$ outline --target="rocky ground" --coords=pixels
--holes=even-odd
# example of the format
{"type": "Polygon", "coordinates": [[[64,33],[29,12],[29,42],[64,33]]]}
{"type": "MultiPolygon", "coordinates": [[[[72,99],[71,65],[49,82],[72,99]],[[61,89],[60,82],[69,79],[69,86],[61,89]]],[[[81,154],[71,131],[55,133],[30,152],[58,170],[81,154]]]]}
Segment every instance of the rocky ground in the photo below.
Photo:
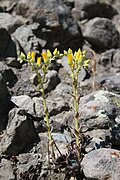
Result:
{"type": "MultiPolygon", "coordinates": [[[[79,120],[81,124],[83,134],[90,136],[90,140],[85,149],[85,155],[82,161],[81,165],[83,173],[83,177],[79,177],[80,180],[120,180],[120,37],[120,4],[119,0],[36,0],[0,0],[0,180],[42,180],[55,179],[64,180],[65,175],[57,170],[48,171],[47,158],[48,150],[46,128],[44,121],[44,114],[42,101],[40,93],[36,91],[37,87],[36,75],[31,70],[27,64],[19,64],[18,58],[21,52],[27,53],[32,50],[40,54],[44,48],[52,51],[57,47],[60,51],[67,50],[70,46],[73,50],[82,49],[87,49],[88,53],[92,48],[95,52],[95,57],[97,64],[97,68],[94,80],[90,69],[86,71],[82,69],[79,79],[79,90],[81,97],[79,111],[81,115],[79,120]],[[92,84],[93,80],[95,81],[95,89],[93,92],[92,84]]],[[[63,131],[63,127],[69,127],[74,128],[74,121],[72,108],[73,100],[71,96],[72,89],[70,75],[70,71],[67,64],[67,61],[64,57],[62,60],[58,60],[50,67],[48,75],[48,80],[45,85],[45,89],[48,106],[50,114],[50,120],[53,127],[53,137],[57,145],[63,154],[67,154],[67,145],[71,142],[72,138],[67,130],[63,131]]]]}

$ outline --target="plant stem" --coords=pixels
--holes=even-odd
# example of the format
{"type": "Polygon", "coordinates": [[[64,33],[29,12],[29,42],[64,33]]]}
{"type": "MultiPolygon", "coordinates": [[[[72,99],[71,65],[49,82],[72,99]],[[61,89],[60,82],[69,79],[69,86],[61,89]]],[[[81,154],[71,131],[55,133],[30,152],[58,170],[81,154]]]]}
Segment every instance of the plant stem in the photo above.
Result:
{"type": "Polygon", "coordinates": [[[49,141],[52,141],[51,129],[49,119],[49,115],[48,108],[46,102],[45,96],[44,87],[43,83],[42,82],[42,86],[41,90],[42,94],[43,102],[44,107],[45,115],[46,124],[48,132],[48,137],[49,141]]]}
{"type": "Polygon", "coordinates": [[[78,157],[80,160],[80,142],[79,135],[80,137],[79,122],[79,101],[78,86],[78,73],[77,72],[75,73],[73,69],[72,74],[72,84],[73,90],[74,104],[75,119],[75,129],[76,143],[78,150],[78,157]]]}
{"type": "Polygon", "coordinates": [[[45,95],[44,84],[46,77],[46,72],[42,72],[44,73],[43,78],[41,76],[38,71],[37,69],[36,72],[38,78],[38,82],[39,82],[41,86],[41,90],[43,102],[44,109],[45,115],[45,122],[47,127],[48,137],[49,144],[51,147],[52,155],[54,158],[54,151],[52,143],[53,140],[51,132],[51,128],[49,118],[49,113],[46,101],[45,95]]]}

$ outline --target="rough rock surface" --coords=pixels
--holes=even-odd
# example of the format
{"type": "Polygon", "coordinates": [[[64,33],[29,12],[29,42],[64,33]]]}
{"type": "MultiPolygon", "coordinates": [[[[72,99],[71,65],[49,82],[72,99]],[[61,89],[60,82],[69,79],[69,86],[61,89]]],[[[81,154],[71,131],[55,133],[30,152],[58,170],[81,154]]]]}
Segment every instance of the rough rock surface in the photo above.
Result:
{"type": "Polygon", "coordinates": [[[103,149],[95,150],[89,153],[83,158],[82,163],[83,171],[85,175],[88,179],[94,179],[98,180],[105,179],[112,179],[116,180],[120,179],[120,151],[113,149],[105,148],[101,148],[103,149]]]}
{"type": "Polygon", "coordinates": [[[117,48],[118,47],[118,43],[119,35],[118,31],[114,25],[113,23],[112,25],[112,21],[111,21],[106,18],[101,18],[97,17],[87,22],[86,25],[85,29],[83,31],[83,35],[87,41],[89,41],[92,45],[96,47],[97,49],[102,50],[113,48],[117,48]]]}
{"type": "Polygon", "coordinates": [[[10,180],[13,179],[14,180],[15,178],[15,176],[13,168],[13,163],[12,163],[8,160],[3,158],[0,163],[0,179],[2,180],[6,180],[6,179],[10,180]]]}
{"type": "Polygon", "coordinates": [[[34,114],[34,103],[31,98],[27,95],[23,95],[19,96],[13,96],[12,95],[11,100],[15,105],[16,106],[20,108],[22,108],[28,112],[32,114],[34,114]]]}
{"type": "Polygon", "coordinates": [[[15,16],[13,16],[8,13],[0,13],[0,26],[4,28],[8,31],[8,33],[12,34],[16,29],[24,23],[24,19],[23,19],[19,16],[13,15],[15,16]]]}
{"type": "Polygon", "coordinates": [[[10,34],[9,34],[5,28],[1,27],[0,28],[0,43],[1,41],[0,48],[0,59],[4,57],[9,57],[7,56],[12,57],[16,57],[17,56],[16,52],[16,48],[15,44],[11,38],[10,34]]]}
{"type": "Polygon", "coordinates": [[[22,115],[22,112],[24,112],[20,109],[14,108],[16,109],[12,109],[9,114],[9,119],[8,124],[4,133],[1,138],[0,147],[0,153],[1,153],[12,156],[13,154],[13,156],[26,151],[26,147],[27,148],[32,145],[33,145],[33,143],[38,141],[39,139],[39,138],[35,129],[34,124],[33,126],[33,121],[30,117],[23,113],[22,115]]]}
{"type": "MultiPolygon", "coordinates": [[[[36,76],[27,63],[19,64],[18,58],[21,52],[26,54],[30,51],[35,50],[38,58],[43,50],[48,49],[52,51],[57,47],[62,52],[70,47],[74,52],[79,48],[87,50],[89,56],[95,60],[96,64],[96,70],[94,78],[92,75],[92,66],[87,70],[82,69],[79,78],[79,85],[78,89],[80,94],[79,119],[81,130],[84,134],[83,137],[89,139],[84,143],[85,148],[83,154],[84,158],[83,173],[78,179],[84,180],[87,179],[108,179],[119,180],[119,158],[117,153],[120,149],[120,44],[119,40],[120,28],[120,0],[28,0],[0,0],[0,94],[0,180],[17,180],[21,179],[28,180],[45,180],[52,179],[61,180],[65,179],[65,174],[60,172],[58,174],[59,168],[55,169],[52,165],[52,173],[48,169],[48,146],[47,129],[45,121],[45,116],[41,94],[38,90],[38,81],[36,76]],[[94,58],[91,49],[95,51],[94,58]],[[93,90],[93,81],[95,85],[93,90]]],[[[74,132],[75,125],[73,103],[71,74],[66,57],[62,59],[58,59],[51,64],[45,85],[45,95],[48,106],[52,135],[58,147],[63,154],[68,153],[68,143],[75,139],[74,132]]],[[[57,149],[54,149],[58,158],[60,154],[57,149]]],[[[72,164],[76,169],[76,164],[72,160],[72,164]]],[[[66,172],[68,172],[69,165],[66,172]]]]}
{"type": "Polygon", "coordinates": [[[102,3],[100,0],[84,0],[78,1],[80,0],[75,0],[75,8],[72,9],[73,16],[78,20],[89,19],[91,19],[95,17],[99,17],[110,18],[110,19],[115,15],[117,14],[117,10],[111,6],[112,5],[103,1],[102,3]]]}
{"type": "Polygon", "coordinates": [[[115,102],[114,104],[115,99],[119,99],[120,98],[119,95],[117,95],[113,93],[107,91],[103,91],[101,90],[83,97],[81,99],[80,108],[79,106],[81,116],[80,116],[83,121],[85,124],[86,128],[90,129],[95,128],[109,128],[113,123],[114,125],[114,120],[118,113],[117,109],[119,108],[115,102]]]}
{"type": "MultiPolygon", "coordinates": [[[[37,38],[34,34],[32,30],[32,27],[30,26],[24,25],[20,27],[16,29],[16,30],[13,35],[13,37],[17,39],[21,48],[24,49],[25,53],[26,51],[26,55],[29,51],[35,50],[34,51],[40,52],[42,46],[44,49],[46,42],[43,40],[41,40],[37,38]]],[[[34,25],[37,26],[37,24],[34,25]]]]}

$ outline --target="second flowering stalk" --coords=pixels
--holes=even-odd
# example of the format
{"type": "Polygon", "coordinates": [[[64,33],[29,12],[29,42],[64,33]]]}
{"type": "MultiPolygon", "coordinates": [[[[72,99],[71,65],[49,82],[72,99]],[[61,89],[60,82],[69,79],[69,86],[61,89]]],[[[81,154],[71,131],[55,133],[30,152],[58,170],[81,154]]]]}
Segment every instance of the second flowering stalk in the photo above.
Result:
{"type": "Polygon", "coordinates": [[[91,59],[87,59],[87,53],[85,49],[83,52],[79,49],[73,53],[73,52],[69,47],[68,51],[69,52],[65,51],[64,50],[64,55],[66,55],[68,59],[68,65],[70,66],[71,72],[72,83],[73,93],[72,95],[74,100],[74,111],[75,127],[75,131],[76,145],[78,154],[78,158],[80,161],[81,157],[81,150],[80,146],[81,140],[81,129],[79,121],[79,110],[80,96],[78,90],[79,80],[78,78],[82,67],[83,68],[88,68],[90,60],[91,59]]]}

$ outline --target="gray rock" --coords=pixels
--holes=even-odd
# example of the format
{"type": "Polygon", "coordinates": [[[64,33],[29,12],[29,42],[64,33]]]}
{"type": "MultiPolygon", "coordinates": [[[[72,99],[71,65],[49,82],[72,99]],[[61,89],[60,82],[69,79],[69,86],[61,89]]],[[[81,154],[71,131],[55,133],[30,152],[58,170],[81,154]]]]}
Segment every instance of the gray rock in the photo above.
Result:
{"type": "Polygon", "coordinates": [[[83,41],[83,40],[80,28],[79,29],[77,25],[73,18],[69,9],[64,3],[64,6],[61,0],[58,1],[54,0],[43,0],[45,1],[39,0],[35,0],[34,2],[26,0],[20,0],[17,6],[17,14],[21,15],[26,18],[33,22],[38,22],[41,26],[40,30],[36,34],[38,38],[44,40],[47,42],[45,47],[43,48],[55,49],[53,48],[58,47],[60,49],[65,49],[71,47],[75,48],[80,46],[83,41]]]}
{"type": "Polygon", "coordinates": [[[13,165],[9,160],[2,158],[0,164],[0,179],[3,180],[7,180],[5,179],[10,180],[15,180],[15,176],[13,168],[13,165]]]}
{"type": "MultiPolygon", "coordinates": [[[[44,85],[45,93],[49,92],[54,89],[55,89],[58,84],[60,83],[60,79],[58,75],[58,72],[54,70],[49,70],[46,76],[46,83],[44,85]]],[[[36,74],[32,74],[32,76],[30,78],[31,83],[35,85],[36,87],[38,84],[38,79],[36,74]]],[[[40,73],[42,76],[43,73],[40,69],[40,73]]]]}
{"type": "MultiPolygon", "coordinates": [[[[7,87],[3,78],[2,74],[0,72],[0,103],[3,99],[4,101],[9,95],[7,87]]],[[[1,109],[1,108],[0,107],[0,109],[1,109]]]]}
{"type": "Polygon", "coordinates": [[[35,106],[35,114],[40,117],[43,117],[44,116],[44,112],[43,101],[42,97],[33,97],[32,99],[35,105],[34,108],[35,106]]]}
{"type": "Polygon", "coordinates": [[[46,42],[39,39],[34,35],[32,30],[31,27],[32,26],[23,25],[25,26],[22,26],[18,28],[17,29],[14,33],[13,35],[18,41],[20,45],[24,50],[26,54],[30,51],[32,51],[32,50],[37,52],[39,53],[41,49],[41,45],[43,48],[44,46],[46,43],[46,42]]]}
{"type": "Polygon", "coordinates": [[[0,74],[0,132],[2,132],[6,125],[7,121],[7,116],[8,112],[10,109],[11,108],[11,104],[9,100],[9,96],[10,96],[5,82],[3,77],[1,73],[0,74]]]}
{"type": "Polygon", "coordinates": [[[12,57],[7,57],[9,58],[6,58],[5,64],[6,62],[7,66],[15,68],[21,68],[22,67],[22,63],[21,65],[20,63],[16,58],[12,57]]]}
{"type": "Polygon", "coordinates": [[[47,76],[46,74],[47,81],[45,85],[45,90],[46,92],[50,92],[51,90],[55,89],[58,84],[60,83],[60,79],[58,75],[58,72],[54,70],[50,70],[52,71],[48,71],[47,76]]]}
{"type": "Polygon", "coordinates": [[[4,7],[3,9],[0,5],[0,13],[4,11],[4,7]]]}
{"type": "Polygon", "coordinates": [[[86,135],[88,135],[93,138],[101,139],[105,142],[107,143],[109,138],[109,140],[110,140],[112,136],[111,135],[110,129],[95,129],[91,131],[87,131],[85,134],[86,135]]]}
{"type": "Polygon", "coordinates": [[[69,111],[70,108],[69,105],[68,101],[61,97],[57,97],[51,96],[50,98],[50,95],[47,99],[48,107],[49,107],[49,111],[51,116],[61,113],[63,111],[69,111]]]}
{"type": "Polygon", "coordinates": [[[71,134],[66,134],[56,133],[52,133],[53,139],[56,141],[54,142],[59,142],[67,144],[71,142],[72,140],[71,136],[69,135],[71,134]]]}
{"type": "Polygon", "coordinates": [[[10,40],[10,36],[8,32],[7,33],[6,29],[1,27],[0,30],[0,39],[1,43],[0,48],[0,56],[4,54],[8,45],[10,40]]]}
{"type": "Polygon", "coordinates": [[[95,128],[98,129],[105,128],[105,129],[110,127],[114,124],[114,120],[118,113],[117,109],[118,109],[117,105],[114,102],[114,101],[117,97],[118,100],[120,98],[119,95],[107,91],[103,91],[101,90],[92,93],[81,98],[80,103],[80,107],[79,107],[81,123],[83,124],[83,128],[91,129],[95,128]]]}
{"type": "Polygon", "coordinates": [[[72,92],[72,87],[66,83],[62,82],[58,84],[54,91],[55,92],[58,94],[65,95],[71,94],[72,92]]]}
{"type": "Polygon", "coordinates": [[[30,96],[30,97],[40,94],[35,88],[30,81],[30,77],[31,77],[33,72],[32,71],[30,66],[26,64],[23,64],[21,69],[20,70],[18,69],[14,70],[16,69],[13,70],[17,71],[14,73],[16,73],[18,77],[18,81],[16,82],[12,88],[12,93],[13,91],[14,96],[25,95],[23,94],[30,96]]]}
{"type": "MultiPolygon", "coordinates": [[[[66,100],[62,97],[55,95],[57,96],[54,96],[54,92],[53,91],[53,95],[50,96],[46,99],[49,112],[50,116],[56,115],[62,112],[63,111],[68,111],[70,108],[68,103],[67,100],[66,100]]],[[[40,98],[34,97],[33,100],[35,103],[35,111],[37,115],[41,117],[42,116],[44,115],[43,102],[41,96],[40,98]]]]}
{"type": "Polygon", "coordinates": [[[116,121],[117,125],[120,125],[120,115],[115,118],[115,123],[116,121]]]}
{"type": "Polygon", "coordinates": [[[113,57],[112,64],[112,66],[119,69],[120,67],[120,50],[117,50],[113,57]]]}
{"type": "Polygon", "coordinates": [[[41,154],[28,153],[26,154],[20,154],[20,155],[16,157],[18,162],[17,165],[17,171],[16,169],[17,178],[20,179],[29,178],[30,180],[38,178],[40,175],[42,163],[41,156],[41,154]]]}
{"type": "MultiPolygon", "coordinates": [[[[117,94],[120,94],[120,73],[119,73],[114,76],[103,78],[102,79],[100,82],[101,86],[105,89],[106,89],[111,92],[113,92],[117,94]]],[[[116,99],[115,97],[114,102],[116,101],[116,105],[117,103],[117,97],[116,99]]],[[[119,102],[118,103],[119,105],[119,102]]]]}
{"type": "Polygon", "coordinates": [[[103,149],[100,149],[92,151],[85,156],[82,161],[81,165],[86,178],[91,179],[101,180],[104,179],[112,179],[116,180],[120,179],[120,151],[113,149],[105,148],[101,148],[103,149]]]}
{"type": "Polygon", "coordinates": [[[7,85],[7,86],[12,87],[13,87],[13,86],[17,81],[17,76],[16,75],[11,68],[7,66],[4,62],[0,62],[0,73],[2,74],[4,82],[5,81],[7,85]]]}
{"type": "Polygon", "coordinates": [[[118,13],[116,9],[108,3],[99,1],[100,0],[84,0],[78,1],[80,0],[75,0],[75,7],[72,11],[73,15],[75,18],[75,19],[80,20],[87,19],[91,19],[95,17],[101,17],[108,18],[112,19],[111,18],[118,13]]]}
{"type": "Polygon", "coordinates": [[[17,155],[17,154],[25,152],[26,150],[32,146],[35,142],[39,141],[39,137],[38,137],[37,133],[33,124],[33,120],[29,117],[21,114],[21,109],[19,109],[15,108],[11,110],[9,114],[9,118],[6,130],[2,136],[1,138],[0,147],[0,153],[1,153],[12,156],[17,155]]]}
{"type": "Polygon", "coordinates": [[[120,142],[120,125],[119,125],[117,121],[116,123],[117,118],[119,118],[119,116],[118,116],[115,121],[115,123],[110,130],[111,130],[111,136],[112,134],[111,140],[113,147],[114,147],[118,146],[119,148],[120,142]]]}
{"type": "Polygon", "coordinates": [[[115,55],[117,50],[115,49],[112,49],[108,50],[102,53],[101,54],[99,61],[99,65],[100,64],[104,66],[111,66],[113,59],[114,55],[115,55]]]}
{"type": "Polygon", "coordinates": [[[7,13],[0,13],[0,23],[1,27],[5,28],[8,32],[8,33],[12,34],[16,29],[24,23],[23,18],[19,16],[13,15],[11,15],[7,13]]]}
{"type": "MultiPolygon", "coordinates": [[[[118,15],[115,15],[112,19],[113,24],[115,25],[119,32],[120,34],[120,14],[116,14],[118,15]]],[[[120,43],[119,44],[120,46],[120,43]]]]}
{"type": "Polygon", "coordinates": [[[106,146],[105,141],[101,139],[97,138],[91,138],[91,139],[90,143],[86,146],[85,151],[87,153],[93,150],[103,148],[106,146]]]}
{"type": "Polygon", "coordinates": [[[100,50],[111,49],[109,48],[114,48],[118,47],[118,43],[119,35],[118,31],[114,25],[109,19],[105,18],[99,18],[97,17],[87,22],[86,25],[85,29],[83,31],[83,35],[85,39],[89,42],[96,48],[100,50]]]}
{"type": "Polygon", "coordinates": [[[0,48],[0,59],[4,57],[16,57],[17,56],[16,52],[16,48],[15,44],[11,38],[10,34],[7,32],[5,28],[1,27],[0,28],[0,43],[1,41],[0,48]]]}
{"type": "Polygon", "coordinates": [[[31,114],[34,114],[34,103],[32,99],[30,99],[32,98],[27,95],[21,95],[19,96],[13,96],[12,95],[11,100],[16,106],[25,110],[31,114]]]}

